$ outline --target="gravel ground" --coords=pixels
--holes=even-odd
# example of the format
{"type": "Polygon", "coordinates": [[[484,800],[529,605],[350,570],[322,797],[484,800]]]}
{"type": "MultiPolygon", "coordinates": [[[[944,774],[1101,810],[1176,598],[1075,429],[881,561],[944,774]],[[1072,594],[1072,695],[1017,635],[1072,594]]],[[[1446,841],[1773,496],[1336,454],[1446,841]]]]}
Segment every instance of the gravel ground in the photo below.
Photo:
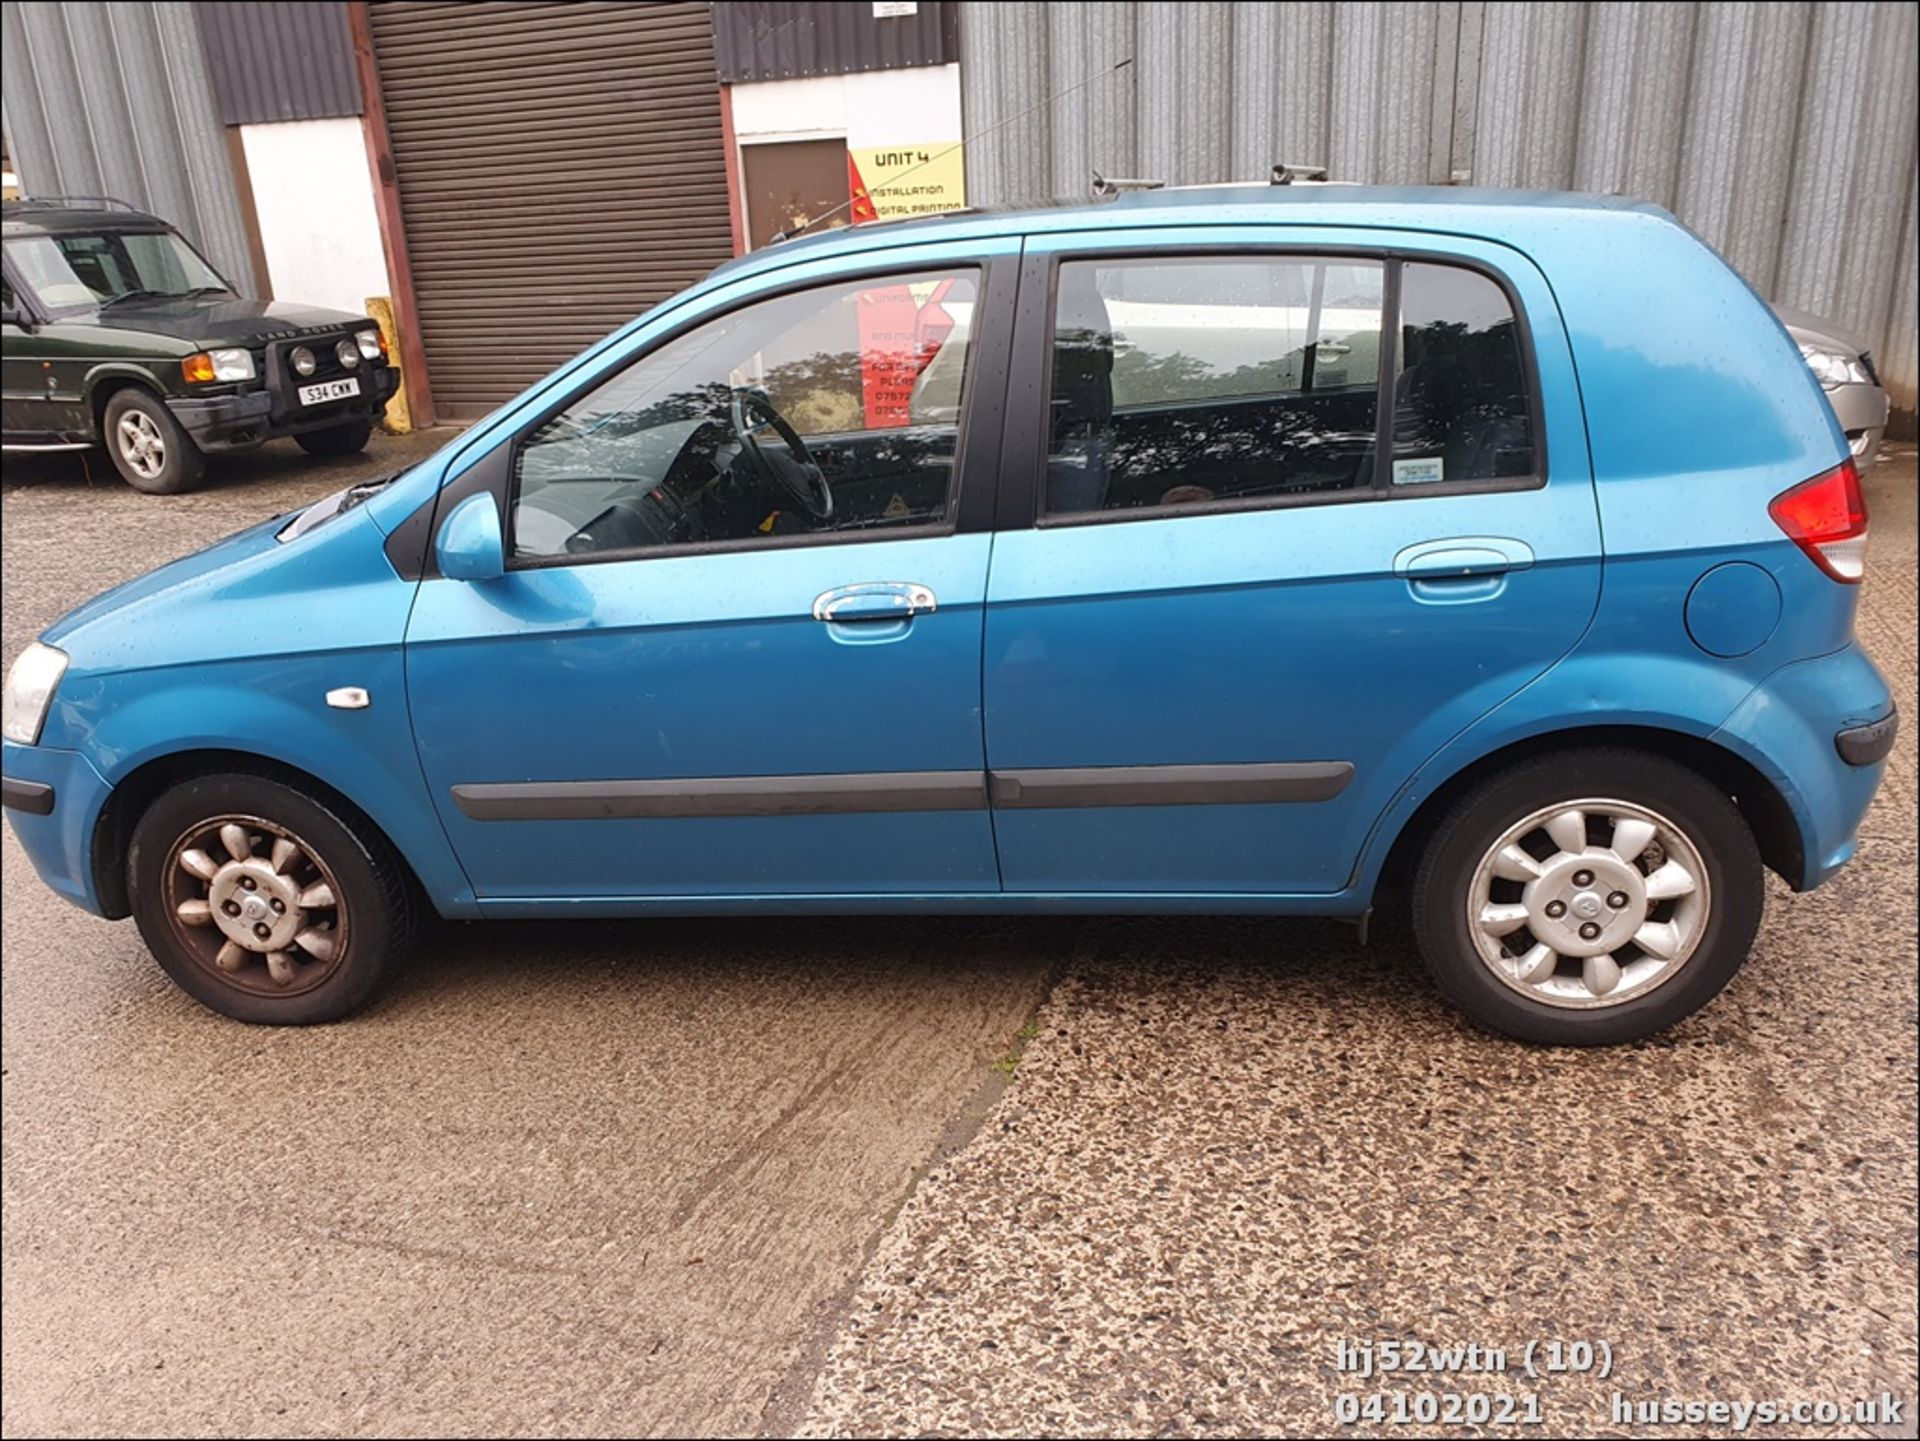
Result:
{"type": "MultiPolygon", "coordinates": [[[[804,1433],[1330,1434],[1338,1398],[1484,1392],[1538,1403],[1546,1435],[1634,1434],[1611,1419],[1610,1401],[1904,1398],[1908,1420],[1881,1433],[1912,1436],[1916,1383],[1916,729],[1909,719],[1855,863],[1825,889],[1798,898],[1774,882],[1758,950],[1728,991],[1700,1016],[1645,1044],[1594,1053],[1529,1049],[1476,1032],[1438,1001],[1404,940],[1381,937],[1365,951],[1342,925],[1108,920],[1086,927],[1002,1101],[973,1143],[925,1178],[878,1250],[799,1424],[804,1433]],[[1337,1343],[1390,1340],[1505,1347],[1513,1373],[1364,1379],[1335,1371],[1337,1343]],[[1528,1341],[1610,1342],[1613,1376],[1517,1374],[1528,1341]]],[[[1915,717],[1915,462],[1910,448],[1879,466],[1869,486],[1876,528],[1860,633],[1892,681],[1905,717],[1915,717]]],[[[1375,1434],[1462,1434],[1462,1428],[1373,1425],[1375,1434]]]]}
{"type": "MultiPolygon", "coordinates": [[[[1822,892],[1794,898],[1777,885],[1755,959],[1707,1013],[1646,1045],[1596,1054],[1534,1051],[1471,1030],[1436,998],[1403,939],[1326,923],[1227,921],[750,921],[449,927],[363,1018],[318,1032],[267,1033],[211,1018],[170,987],[127,928],[93,921],[50,897],[4,842],[4,1432],[145,1434],[1328,1433],[1338,1398],[1482,1393],[1540,1406],[1542,1435],[1616,1434],[1607,1399],[1849,1400],[1889,1390],[1912,1406],[1915,1399],[1916,759],[1911,720],[1855,864],[1822,892]],[[1613,1376],[1363,1379],[1334,1371],[1336,1343],[1413,1339],[1505,1347],[1515,1368],[1529,1340],[1609,1342],[1613,1376]],[[1031,1035],[1006,1094],[995,1063],[1018,1033],[1031,1035]]],[[[4,649],[8,654],[78,599],[258,518],[427,453],[431,437],[378,438],[367,458],[316,464],[286,443],[219,467],[209,490],[157,503],[67,461],[6,467],[4,649]]],[[[1914,717],[1915,459],[1907,448],[1874,474],[1875,548],[1860,630],[1914,717]]]]}

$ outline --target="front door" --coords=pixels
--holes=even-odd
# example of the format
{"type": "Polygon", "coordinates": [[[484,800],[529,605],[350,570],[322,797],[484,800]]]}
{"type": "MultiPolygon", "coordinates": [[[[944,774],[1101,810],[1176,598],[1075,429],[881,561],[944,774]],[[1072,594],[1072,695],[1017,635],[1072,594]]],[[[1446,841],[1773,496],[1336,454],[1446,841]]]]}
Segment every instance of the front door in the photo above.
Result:
{"type": "Polygon", "coordinates": [[[862,896],[996,889],[980,720],[980,647],[990,536],[962,518],[961,492],[991,479],[996,405],[981,400],[983,333],[1002,325],[982,263],[957,263],[797,289],[732,308],[653,347],[557,409],[491,458],[508,531],[509,572],[485,583],[431,577],[422,584],[407,642],[409,696],[422,765],[454,845],[481,900],[670,901],[673,897],[862,896]],[[970,466],[969,414],[989,432],[970,466]]]}
{"type": "Polygon", "coordinates": [[[1003,878],[1007,891],[1330,895],[1348,887],[1367,832],[1398,789],[1446,739],[1539,675],[1576,642],[1597,604],[1601,546],[1567,343],[1542,277],[1511,252],[1430,257],[1413,240],[1266,227],[1184,254],[1166,233],[1031,242],[1022,286],[1051,299],[1023,309],[1022,348],[1051,357],[1031,386],[1048,404],[1008,418],[1006,485],[1027,477],[1031,507],[1002,517],[989,588],[985,657],[987,749],[1003,878]]]}

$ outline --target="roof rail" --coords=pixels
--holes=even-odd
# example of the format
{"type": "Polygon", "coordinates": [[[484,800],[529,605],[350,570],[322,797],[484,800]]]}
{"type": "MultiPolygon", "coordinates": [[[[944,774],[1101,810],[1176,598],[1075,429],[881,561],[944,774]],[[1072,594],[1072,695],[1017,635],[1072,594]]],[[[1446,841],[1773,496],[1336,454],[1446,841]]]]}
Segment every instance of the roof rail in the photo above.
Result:
{"type": "Polygon", "coordinates": [[[1328,168],[1322,164],[1312,164],[1279,162],[1272,167],[1270,183],[1274,185],[1289,185],[1299,181],[1328,182],[1328,168]]]}
{"type": "Polygon", "coordinates": [[[80,209],[122,210],[131,213],[141,213],[137,207],[116,197],[103,195],[55,195],[23,197],[5,202],[5,208],[12,210],[80,209]]]}
{"type": "Polygon", "coordinates": [[[1096,171],[1092,173],[1091,192],[1095,198],[1113,198],[1125,192],[1162,189],[1166,186],[1166,180],[1154,178],[1105,177],[1096,171]]]}

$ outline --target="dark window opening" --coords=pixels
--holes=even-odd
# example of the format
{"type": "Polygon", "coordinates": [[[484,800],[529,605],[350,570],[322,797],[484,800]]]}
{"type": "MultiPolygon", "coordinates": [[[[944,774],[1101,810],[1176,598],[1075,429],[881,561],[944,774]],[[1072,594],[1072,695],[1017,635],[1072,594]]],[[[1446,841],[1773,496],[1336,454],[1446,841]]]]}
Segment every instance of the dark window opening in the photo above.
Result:
{"type": "Polygon", "coordinates": [[[1055,516],[1292,499],[1369,498],[1452,482],[1532,482],[1538,475],[1532,394],[1514,309],[1502,287],[1483,273],[1457,266],[1341,256],[1248,256],[1067,261],[1058,268],[1051,360],[1044,513],[1055,516]],[[1383,399],[1391,401],[1391,449],[1384,465],[1377,460],[1383,399]],[[1395,329],[1382,323],[1397,299],[1395,329]]]}
{"type": "Polygon", "coordinates": [[[1408,262],[1402,272],[1398,361],[1394,401],[1393,485],[1523,478],[1536,473],[1531,408],[1515,318],[1505,293],[1488,276],[1458,267],[1408,262]]]}

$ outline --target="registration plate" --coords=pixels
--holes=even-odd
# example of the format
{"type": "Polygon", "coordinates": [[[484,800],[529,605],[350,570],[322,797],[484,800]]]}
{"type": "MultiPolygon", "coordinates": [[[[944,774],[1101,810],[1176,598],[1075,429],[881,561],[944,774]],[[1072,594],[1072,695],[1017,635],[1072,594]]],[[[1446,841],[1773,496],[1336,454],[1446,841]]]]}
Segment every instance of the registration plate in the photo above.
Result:
{"type": "Polygon", "coordinates": [[[357,378],[349,378],[300,387],[296,391],[299,402],[304,405],[315,405],[360,395],[360,387],[357,378]]]}

